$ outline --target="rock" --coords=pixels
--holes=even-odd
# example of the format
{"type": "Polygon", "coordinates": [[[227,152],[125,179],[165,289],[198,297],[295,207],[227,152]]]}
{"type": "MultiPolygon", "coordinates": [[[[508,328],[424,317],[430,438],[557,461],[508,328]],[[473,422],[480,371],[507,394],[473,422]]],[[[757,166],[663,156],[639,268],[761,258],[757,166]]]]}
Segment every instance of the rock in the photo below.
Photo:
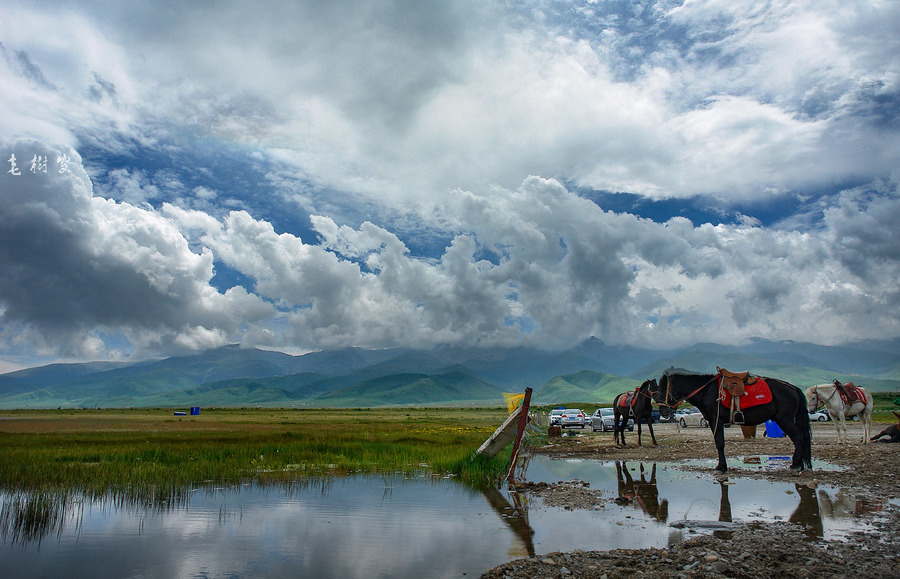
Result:
{"type": "Polygon", "coordinates": [[[729,566],[726,562],[722,561],[714,561],[711,566],[712,570],[718,573],[723,574],[727,572],[729,568],[729,566]]]}

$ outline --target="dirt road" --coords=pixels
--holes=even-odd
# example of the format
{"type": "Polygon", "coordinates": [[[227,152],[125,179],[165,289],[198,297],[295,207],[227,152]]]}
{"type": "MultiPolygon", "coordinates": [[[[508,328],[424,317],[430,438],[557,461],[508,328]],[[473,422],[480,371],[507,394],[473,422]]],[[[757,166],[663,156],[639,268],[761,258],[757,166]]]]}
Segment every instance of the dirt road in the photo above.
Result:
{"type": "MultiPolygon", "coordinates": [[[[900,577],[900,444],[861,444],[862,426],[856,422],[848,426],[852,445],[838,444],[833,425],[829,423],[813,423],[813,459],[838,466],[843,470],[814,469],[796,474],[787,469],[774,471],[729,471],[728,477],[746,476],[788,481],[809,486],[832,485],[861,500],[879,501],[885,506],[881,512],[866,515],[870,520],[868,530],[851,534],[847,540],[810,542],[799,528],[789,522],[751,523],[731,532],[699,535],[683,543],[664,549],[640,549],[551,553],[509,562],[485,573],[484,578],[568,577],[614,578],[623,577],[699,577],[771,578],[846,577],[875,578],[900,577]]],[[[530,452],[606,460],[668,462],[695,459],[715,459],[716,453],[710,430],[697,428],[683,429],[674,424],[654,425],[659,445],[653,448],[645,425],[642,438],[645,446],[637,447],[637,432],[627,433],[626,448],[614,446],[612,433],[569,432],[530,452]]],[[[726,455],[730,457],[746,455],[790,455],[793,447],[788,438],[764,438],[762,425],[755,439],[744,439],[738,427],[726,429],[726,455]]],[[[539,491],[548,500],[571,509],[589,508],[584,491],[575,484],[553,486],[539,491]]],[[[876,433],[885,427],[873,424],[876,433]]]]}

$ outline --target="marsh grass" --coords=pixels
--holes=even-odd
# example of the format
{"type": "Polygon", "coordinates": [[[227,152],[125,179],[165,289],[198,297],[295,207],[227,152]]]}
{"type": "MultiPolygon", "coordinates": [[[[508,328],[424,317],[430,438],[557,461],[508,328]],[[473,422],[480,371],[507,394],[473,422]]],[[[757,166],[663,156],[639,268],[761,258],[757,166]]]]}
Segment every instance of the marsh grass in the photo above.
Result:
{"type": "MultiPolygon", "coordinates": [[[[77,492],[85,496],[117,496],[129,502],[164,503],[197,486],[237,484],[247,482],[262,484],[290,484],[313,478],[359,473],[401,473],[431,476],[455,476],[474,486],[493,484],[506,467],[509,456],[502,454],[492,460],[472,459],[473,452],[505,418],[505,409],[403,409],[342,409],[336,410],[204,409],[199,416],[174,417],[171,410],[4,411],[0,425],[0,489],[6,492],[59,493],[77,492]]],[[[45,500],[34,504],[53,504],[45,500]]]]}

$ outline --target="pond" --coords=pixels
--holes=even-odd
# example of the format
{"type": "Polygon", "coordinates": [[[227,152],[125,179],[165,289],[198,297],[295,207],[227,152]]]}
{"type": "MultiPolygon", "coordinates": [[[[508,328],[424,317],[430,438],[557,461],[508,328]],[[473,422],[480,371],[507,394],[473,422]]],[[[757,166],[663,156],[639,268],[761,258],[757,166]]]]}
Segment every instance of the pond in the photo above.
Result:
{"type": "Polygon", "coordinates": [[[387,476],[357,476],[317,481],[291,487],[196,488],[162,504],[135,504],[120,500],[77,497],[41,498],[18,493],[0,493],[3,575],[19,577],[50,576],[271,577],[472,577],[510,559],[548,552],[662,546],[678,542],[696,532],[718,532],[712,522],[792,520],[803,526],[809,539],[836,538],[864,526],[859,515],[880,508],[834,488],[805,486],[739,477],[722,484],[710,475],[680,470],[678,465],[564,460],[536,457],[527,462],[527,480],[550,482],[578,479],[603,499],[600,508],[586,510],[551,506],[539,496],[500,490],[475,491],[450,478],[387,476]]]}

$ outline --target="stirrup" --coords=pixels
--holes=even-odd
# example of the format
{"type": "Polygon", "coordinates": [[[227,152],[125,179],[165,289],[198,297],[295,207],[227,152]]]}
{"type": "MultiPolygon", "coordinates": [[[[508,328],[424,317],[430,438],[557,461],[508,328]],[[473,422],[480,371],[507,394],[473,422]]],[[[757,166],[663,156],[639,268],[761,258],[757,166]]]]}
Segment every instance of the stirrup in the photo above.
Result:
{"type": "Polygon", "coordinates": [[[736,425],[743,425],[745,421],[744,420],[744,415],[742,411],[738,410],[734,412],[732,422],[736,425]]]}

